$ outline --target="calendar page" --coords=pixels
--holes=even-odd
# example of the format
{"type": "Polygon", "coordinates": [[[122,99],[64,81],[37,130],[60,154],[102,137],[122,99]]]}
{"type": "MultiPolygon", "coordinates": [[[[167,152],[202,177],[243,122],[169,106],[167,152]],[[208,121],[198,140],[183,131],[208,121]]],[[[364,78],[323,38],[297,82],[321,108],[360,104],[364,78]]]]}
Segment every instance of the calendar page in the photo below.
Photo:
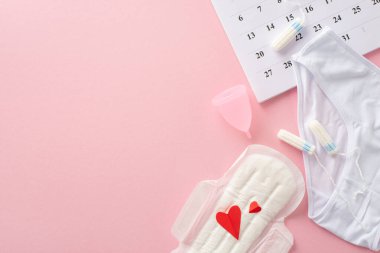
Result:
{"type": "Polygon", "coordinates": [[[254,92],[258,101],[262,102],[279,94],[295,86],[295,81],[292,69],[291,55],[299,51],[308,40],[316,35],[327,25],[331,28],[350,46],[358,52],[364,54],[378,48],[380,44],[380,0],[318,0],[300,1],[300,7],[284,0],[212,0],[215,9],[254,92]],[[302,30],[296,34],[292,42],[285,48],[278,52],[271,48],[272,41],[288,26],[297,18],[302,18],[304,14],[306,21],[302,30]]]}

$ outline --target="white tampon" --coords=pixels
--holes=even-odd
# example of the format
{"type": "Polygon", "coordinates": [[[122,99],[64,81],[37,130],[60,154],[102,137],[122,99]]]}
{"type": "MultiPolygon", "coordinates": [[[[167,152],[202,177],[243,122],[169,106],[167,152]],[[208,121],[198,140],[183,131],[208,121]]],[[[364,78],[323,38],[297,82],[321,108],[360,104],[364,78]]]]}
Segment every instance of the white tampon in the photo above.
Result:
{"type": "Polygon", "coordinates": [[[278,51],[282,49],[290,43],[290,41],[292,41],[297,33],[303,28],[304,20],[300,18],[296,18],[294,22],[283,31],[272,43],[272,47],[276,50],[278,51]]]}
{"type": "Polygon", "coordinates": [[[317,120],[313,120],[308,123],[308,127],[316,138],[317,138],[318,141],[324,148],[329,154],[336,154],[337,152],[337,148],[331,137],[323,126],[317,120]]]}
{"type": "Polygon", "coordinates": [[[310,144],[301,138],[285,130],[281,129],[278,133],[277,136],[278,138],[292,146],[302,151],[304,151],[308,153],[309,155],[313,155],[316,149],[314,145],[310,144]]]}

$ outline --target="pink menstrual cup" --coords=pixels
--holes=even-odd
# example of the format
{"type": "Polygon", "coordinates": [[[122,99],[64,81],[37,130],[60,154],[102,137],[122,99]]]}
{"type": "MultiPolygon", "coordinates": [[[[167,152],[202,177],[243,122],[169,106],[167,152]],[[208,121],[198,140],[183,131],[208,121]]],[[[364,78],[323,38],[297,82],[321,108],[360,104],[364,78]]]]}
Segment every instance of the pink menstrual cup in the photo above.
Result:
{"type": "Polygon", "coordinates": [[[217,108],[219,112],[227,122],[235,128],[247,134],[247,138],[251,138],[250,129],[252,117],[251,107],[248,95],[245,86],[241,85],[237,85],[222,92],[213,98],[212,103],[217,108]]]}

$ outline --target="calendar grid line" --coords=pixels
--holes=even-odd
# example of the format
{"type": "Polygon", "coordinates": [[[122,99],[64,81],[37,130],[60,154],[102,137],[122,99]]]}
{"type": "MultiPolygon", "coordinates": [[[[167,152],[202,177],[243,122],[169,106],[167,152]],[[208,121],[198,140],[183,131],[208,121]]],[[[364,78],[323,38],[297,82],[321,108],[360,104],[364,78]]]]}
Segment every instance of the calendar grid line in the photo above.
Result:
{"type": "Polygon", "coordinates": [[[361,24],[354,27],[350,29],[343,31],[343,33],[347,33],[358,28],[359,27],[369,23],[375,20],[380,18],[380,15],[379,17],[375,17],[362,23],[361,24]]]}

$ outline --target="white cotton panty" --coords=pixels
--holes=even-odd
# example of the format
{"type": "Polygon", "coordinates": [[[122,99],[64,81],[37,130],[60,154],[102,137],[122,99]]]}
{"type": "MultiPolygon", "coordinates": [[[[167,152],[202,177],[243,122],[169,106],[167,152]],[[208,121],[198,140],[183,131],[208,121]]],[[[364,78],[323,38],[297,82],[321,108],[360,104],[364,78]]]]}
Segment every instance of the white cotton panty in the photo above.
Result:
{"type": "Polygon", "coordinates": [[[269,253],[287,253],[293,244],[293,237],[283,223],[285,217],[289,215],[298,205],[304,194],[304,184],[302,176],[296,166],[284,156],[276,151],[264,146],[253,145],[248,148],[222,178],[216,181],[204,181],[199,184],[192,194],[183,208],[172,229],[173,233],[180,243],[177,249],[172,252],[179,253],[212,253],[244,253],[248,252],[269,253]],[[241,208],[241,223],[239,240],[235,238],[216,222],[216,214],[220,211],[225,211],[234,204],[241,208]],[[249,207],[253,200],[258,202],[262,209],[257,213],[249,213],[249,207]]]}
{"type": "Polygon", "coordinates": [[[334,155],[324,150],[322,146],[318,144],[316,152],[325,168],[325,172],[314,156],[304,155],[309,199],[309,217],[321,226],[347,241],[374,250],[380,250],[380,70],[346,45],[344,41],[329,29],[325,28],[321,34],[308,44],[297,54],[293,58],[298,87],[298,116],[301,137],[307,140],[313,140],[313,134],[307,127],[309,123],[316,119],[324,126],[333,138],[339,152],[352,155],[334,155]]]}

